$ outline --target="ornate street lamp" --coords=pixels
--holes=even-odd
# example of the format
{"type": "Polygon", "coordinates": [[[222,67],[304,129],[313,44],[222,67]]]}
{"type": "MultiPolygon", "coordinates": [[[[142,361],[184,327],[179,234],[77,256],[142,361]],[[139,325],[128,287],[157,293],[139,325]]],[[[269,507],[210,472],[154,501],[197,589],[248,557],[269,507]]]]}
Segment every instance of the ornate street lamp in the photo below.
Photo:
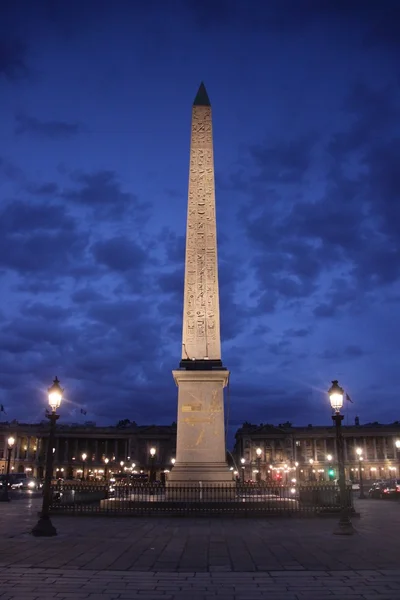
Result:
{"type": "Polygon", "coordinates": [[[4,488],[0,497],[0,501],[5,502],[9,502],[10,500],[8,493],[9,476],[10,472],[10,466],[12,450],[14,446],[15,442],[15,438],[11,436],[7,441],[7,465],[6,474],[5,478],[3,482],[4,488]]]}
{"type": "Polygon", "coordinates": [[[395,441],[395,445],[397,453],[397,456],[399,464],[398,469],[398,474],[400,478],[400,441],[399,439],[395,441]]]}
{"type": "Polygon", "coordinates": [[[153,446],[150,450],[150,457],[151,461],[150,466],[150,483],[152,483],[156,480],[155,479],[154,460],[156,452],[156,450],[153,446]]]}
{"type": "Polygon", "coordinates": [[[105,471],[104,475],[106,482],[108,479],[108,468],[109,460],[110,460],[107,456],[104,460],[105,466],[105,471]]]}
{"type": "Polygon", "coordinates": [[[256,458],[257,466],[257,473],[256,478],[258,483],[262,482],[261,481],[261,460],[262,450],[259,446],[256,450],[257,460],[256,458]]]}
{"type": "Polygon", "coordinates": [[[334,410],[334,415],[332,415],[332,419],[335,424],[336,430],[337,453],[340,496],[340,505],[341,509],[339,522],[337,527],[334,531],[334,534],[343,535],[351,535],[355,533],[349,514],[345,475],[344,456],[344,449],[341,425],[344,417],[339,413],[343,405],[344,391],[339,385],[337,380],[333,380],[328,393],[332,409],[334,410]]]}
{"type": "Polygon", "coordinates": [[[51,501],[51,484],[53,472],[53,451],[55,436],[56,423],[59,418],[57,411],[61,403],[62,399],[63,390],[57,377],[55,377],[52,385],[48,390],[48,400],[51,411],[46,410],[46,416],[49,420],[50,424],[50,428],[48,442],[46,457],[46,466],[45,479],[43,489],[43,502],[39,520],[30,533],[37,537],[48,537],[57,535],[57,531],[51,522],[49,512],[51,501]]]}
{"type": "Polygon", "coordinates": [[[86,480],[85,479],[85,462],[87,458],[87,454],[85,453],[84,452],[81,456],[82,460],[82,481],[86,480]]]}
{"type": "Polygon", "coordinates": [[[328,481],[330,481],[334,474],[334,472],[332,468],[331,463],[333,459],[333,457],[331,454],[327,454],[326,457],[326,459],[328,463],[328,481]]]}
{"type": "Polygon", "coordinates": [[[365,499],[363,484],[362,464],[363,459],[362,452],[363,452],[362,448],[356,448],[356,453],[358,457],[359,478],[359,498],[361,499],[365,499]]]}
{"type": "Polygon", "coordinates": [[[242,484],[244,484],[245,480],[245,464],[246,460],[245,458],[241,458],[241,474],[242,484]]]}

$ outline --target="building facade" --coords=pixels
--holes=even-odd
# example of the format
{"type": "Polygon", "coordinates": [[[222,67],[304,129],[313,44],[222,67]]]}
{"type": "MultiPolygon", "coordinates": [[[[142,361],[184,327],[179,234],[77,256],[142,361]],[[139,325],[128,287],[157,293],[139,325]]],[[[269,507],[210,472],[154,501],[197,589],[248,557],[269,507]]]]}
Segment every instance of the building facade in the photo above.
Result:
{"type": "MultiPolygon", "coordinates": [[[[62,478],[81,478],[84,470],[86,479],[100,479],[104,477],[106,469],[111,473],[120,472],[135,465],[134,472],[149,474],[152,467],[158,479],[171,470],[176,453],[176,424],[161,426],[139,426],[134,423],[129,423],[123,426],[99,427],[90,422],[82,425],[57,425],[54,453],[54,476],[62,478]],[[155,448],[155,456],[151,459],[150,448],[155,448]],[[87,455],[84,462],[81,455],[87,455]]],[[[337,478],[337,458],[335,432],[334,426],[320,426],[294,427],[289,423],[278,425],[253,425],[245,422],[235,435],[235,443],[230,462],[235,474],[246,481],[259,479],[263,481],[278,480],[290,482],[293,478],[299,481],[327,481],[337,478]]],[[[400,421],[385,425],[377,423],[359,425],[357,420],[353,426],[343,426],[346,478],[358,482],[360,465],[365,480],[385,479],[400,476],[400,450],[395,445],[400,439],[400,421]],[[357,447],[363,451],[361,465],[356,452],[357,447]]],[[[7,452],[7,439],[12,436],[16,439],[11,456],[11,472],[28,474],[39,478],[43,477],[49,430],[48,423],[25,424],[14,421],[0,423],[0,474],[6,472],[7,452]]]]}
{"type": "MultiPolygon", "coordinates": [[[[293,427],[289,422],[279,426],[267,425],[254,425],[245,422],[235,435],[236,440],[233,454],[237,470],[244,480],[281,480],[289,482],[293,479],[301,482],[334,480],[338,477],[337,464],[337,452],[334,426],[321,426],[293,427]]],[[[373,480],[400,477],[400,450],[396,446],[396,441],[400,441],[400,421],[387,425],[376,423],[360,425],[357,417],[353,426],[343,426],[346,479],[358,482],[360,467],[364,479],[368,481],[373,480]],[[362,450],[360,461],[356,449],[362,450]]]]}
{"type": "MultiPolygon", "coordinates": [[[[135,472],[148,473],[152,467],[158,476],[172,467],[171,460],[175,458],[176,444],[176,425],[166,426],[139,426],[133,423],[120,427],[97,427],[92,422],[81,425],[57,425],[54,453],[54,476],[62,478],[82,478],[84,472],[85,478],[98,479],[103,478],[106,470],[111,473],[134,467],[135,472]],[[150,452],[151,447],[155,449],[155,454],[152,459],[150,452]],[[86,455],[84,461],[82,455],[86,455]]],[[[7,439],[14,436],[15,442],[11,456],[11,473],[26,473],[34,477],[43,477],[49,432],[49,423],[25,424],[14,421],[0,423],[0,473],[6,472],[7,454],[7,439]]]]}

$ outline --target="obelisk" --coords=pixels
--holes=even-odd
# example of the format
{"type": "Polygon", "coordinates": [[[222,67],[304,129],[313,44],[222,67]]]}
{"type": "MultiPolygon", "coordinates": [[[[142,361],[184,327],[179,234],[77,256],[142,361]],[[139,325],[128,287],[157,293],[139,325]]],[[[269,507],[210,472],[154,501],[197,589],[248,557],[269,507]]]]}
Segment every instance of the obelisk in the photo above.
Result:
{"type": "Polygon", "coordinates": [[[211,105],[203,82],[193,103],[192,114],[185,266],[182,350],[182,358],[179,369],[172,371],[178,390],[177,443],[176,462],[169,476],[169,482],[187,484],[207,484],[231,482],[233,477],[226,463],[223,389],[227,385],[229,372],[222,364],[221,355],[220,324],[215,197],[214,167],[211,105]]]}

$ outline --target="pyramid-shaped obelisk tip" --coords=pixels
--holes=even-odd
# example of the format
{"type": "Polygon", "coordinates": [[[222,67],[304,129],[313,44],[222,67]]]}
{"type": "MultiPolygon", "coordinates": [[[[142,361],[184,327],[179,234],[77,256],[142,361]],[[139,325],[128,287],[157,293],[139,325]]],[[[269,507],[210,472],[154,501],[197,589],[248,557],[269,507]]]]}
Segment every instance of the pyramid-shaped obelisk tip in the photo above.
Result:
{"type": "Polygon", "coordinates": [[[211,106],[210,101],[204,84],[203,81],[200,85],[199,89],[193,103],[193,106],[211,106]]]}

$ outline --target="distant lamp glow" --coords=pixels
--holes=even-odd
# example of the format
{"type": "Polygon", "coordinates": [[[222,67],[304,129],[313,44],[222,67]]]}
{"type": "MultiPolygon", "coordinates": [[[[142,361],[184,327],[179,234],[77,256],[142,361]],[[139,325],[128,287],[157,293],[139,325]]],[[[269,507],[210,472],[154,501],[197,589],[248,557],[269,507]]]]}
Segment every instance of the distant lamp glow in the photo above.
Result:
{"type": "Polygon", "coordinates": [[[356,451],[356,453],[359,457],[361,460],[361,456],[363,451],[361,448],[357,448],[356,451]]]}
{"type": "Polygon", "coordinates": [[[400,440],[396,440],[395,445],[397,449],[400,449],[400,440]]]}
{"type": "Polygon", "coordinates": [[[314,461],[311,457],[309,460],[310,465],[311,465],[315,462],[314,461]]]}
{"type": "Polygon", "coordinates": [[[332,461],[332,457],[333,458],[331,454],[328,454],[326,457],[326,458],[328,462],[332,461]]]}
{"type": "Polygon", "coordinates": [[[340,411],[343,406],[344,391],[338,383],[338,380],[333,380],[332,385],[328,391],[328,393],[332,409],[337,413],[340,413],[340,411]]]}
{"type": "Polygon", "coordinates": [[[156,449],[153,447],[150,449],[150,453],[151,457],[154,457],[156,453],[156,449]]]}
{"type": "Polygon", "coordinates": [[[48,389],[48,399],[52,412],[55,412],[59,407],[61,403],[63,390],[60,385],[57,375],[54,380],[52,385],[48,389]]]}
{"type": "Polygon", "coordinates": [[[241,464],[244,465],[246,461],[246,459],[245,458],[241,458],[241,464]]]}
{"type": "Polygon", "coordinates": [[[174,459],[173,457],[171,460],[172,465],[174,465],[176,461],[175,457],[174,459]]]}
{"type": "Polygon", "coordinates": [[[8,448],[12,448],[14,446],[15,442],[15,438],[11,436],[10,436],[7,441],[8,447],[8,448]]]}
{"type": "Polygon", "coordinates": [[[120,462],[120,466],[123,467],[124,465],[124,461],[121,460],[120,462]]]}
{"type": "Polygon", "coordinates": [[[110,459],[109,458],[105,458],[104,461],[107,466],[108,464],[110,459]]]}
{"type": "Polygon", "coordinates": [[[258,457],[260,457],[262,453],[262,450],[259,446],[256,450],[256,453],[258,457]]]}
{"type": "Polygon", "coordinates": [[[86,461],[87,455],[88,454],[84,453],[82,455],[82,461],[86,461]]]}

